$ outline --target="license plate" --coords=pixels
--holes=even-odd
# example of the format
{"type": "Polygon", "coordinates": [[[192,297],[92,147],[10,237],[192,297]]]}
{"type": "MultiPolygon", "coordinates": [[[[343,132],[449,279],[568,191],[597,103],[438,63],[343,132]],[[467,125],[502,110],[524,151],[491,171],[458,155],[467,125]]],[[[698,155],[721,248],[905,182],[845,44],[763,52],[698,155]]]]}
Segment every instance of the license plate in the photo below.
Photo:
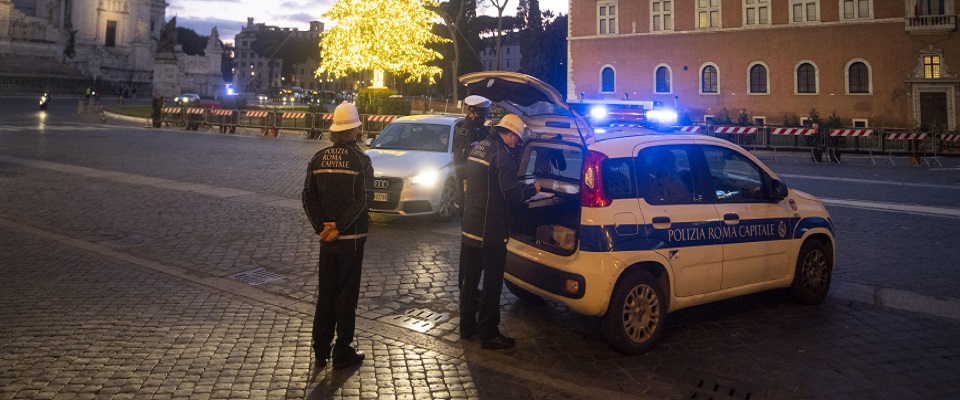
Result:
{"type": "Polygon", "coordinates": [[[374,201],[383,202],[387,202],[388,200],[388,193],[382,192],[374,192],[374,201]]]}

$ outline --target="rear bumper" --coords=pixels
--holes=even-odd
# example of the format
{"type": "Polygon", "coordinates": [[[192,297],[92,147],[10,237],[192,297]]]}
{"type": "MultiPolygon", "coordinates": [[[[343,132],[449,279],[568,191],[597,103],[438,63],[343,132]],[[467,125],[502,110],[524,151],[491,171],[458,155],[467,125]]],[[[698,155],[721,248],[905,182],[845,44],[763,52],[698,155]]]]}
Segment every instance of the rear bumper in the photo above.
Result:
{"type": "Polygon", "coordinates": [[[505,272],[525,282],[553,295],[571,299],[579,299],[583,298],[586,291],[586,280],[584,276],[555,269],[517,255],[508,251],[505,272]],[[578,290],[573,293],[566,291],[567,280],[573,280],[577,282],[578,290]]]}

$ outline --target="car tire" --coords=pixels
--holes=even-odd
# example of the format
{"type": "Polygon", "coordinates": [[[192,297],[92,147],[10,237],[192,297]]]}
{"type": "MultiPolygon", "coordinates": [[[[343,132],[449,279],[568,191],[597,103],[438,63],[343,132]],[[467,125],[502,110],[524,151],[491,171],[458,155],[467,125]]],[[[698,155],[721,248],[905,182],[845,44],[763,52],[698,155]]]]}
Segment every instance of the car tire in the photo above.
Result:
{"type": "Polygon", "coordinates": [[[457,188],[455,182],[452,180],[447,180],[442,191],[440,205],[435,218],[440,222],[449,222],[456,212],[455,202],[457,198],[457,188]]]}
{"type": "Polygon", "coordinates": [[[833,254],[831,246],[818,240],[807,240],[801,247],[798,257],[793,281],[790,290],[794,300],[801,304],[808,305],[822,304],[829,290],[832,277],[833,259],[833,254]]]}
{"type": "Polygon", "coordinates": [[[543,299],[539,296],[509,281],[504,280],[505,285],[511,294],[518,298],[521,302],[532,303],[542,303],[543,299]]]}
{"type": "Polygon", "coordinates": [[[656,278],[647,271],[638,271],[629,274],[620,281],[615,288],[607,311],[602,320],[601,325],[605,337],[612,348],[619,352],[629,355],[640,354],[649,350],[658,340],[661,335],[666,318],[667,311],[665,295],[656,278]]]}

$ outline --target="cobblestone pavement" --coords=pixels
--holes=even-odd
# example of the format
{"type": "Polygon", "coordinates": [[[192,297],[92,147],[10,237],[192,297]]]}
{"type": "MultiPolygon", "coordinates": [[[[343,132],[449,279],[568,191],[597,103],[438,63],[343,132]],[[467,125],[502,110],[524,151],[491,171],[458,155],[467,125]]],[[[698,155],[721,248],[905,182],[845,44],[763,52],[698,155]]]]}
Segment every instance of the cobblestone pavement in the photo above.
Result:
{"type": "MultiPolygon", "coordinates": [[[[628,358],[611,351],[603,341],[597,319],[581,316],[551,302],[523,303],[505,291],[502,300],[505,331],[519,340],[517,349],[499,352],[483,351],[475,341],[459,342],[455,276],[459,250],[458,223],[438,224],[424,219],[398,220],[376,217],[365,259],[357,345],[372,357],[358,371],[311,375],[309,345],[318,248],[298,200],[304,165],[320,143],[295,140],[273,140],[135,129],[45,132],[0,131],[0,302],[0,399],[27,398],[683,398],[710,393],[716,398],[786,399],[803,398],[957,398],[960,394],[960,321],[834,298],[819,307],[800,307],[771,292],[672,313],[662,343],[648,354],[628,358]],[[436,326],[423,333],[397,326],[392,317],[411,312],[430,313],[436,326]]],[[[956,294],[957,272],[941,268],[956,260],[948,246],[955,231],[936,218],[849,209],[831,209],[838,221],[840,246],[857,252],[839,254],[836,279],[869,287],[906,287],[915,293],[956,294]],[[870,222],[880,218],[907,228],[947,229],[941,246],[908,259],[889,240],[882,246],[863,244],[870,222]],[[941,280],[923,280],[923,276],[940,274],[941,280]]]]}

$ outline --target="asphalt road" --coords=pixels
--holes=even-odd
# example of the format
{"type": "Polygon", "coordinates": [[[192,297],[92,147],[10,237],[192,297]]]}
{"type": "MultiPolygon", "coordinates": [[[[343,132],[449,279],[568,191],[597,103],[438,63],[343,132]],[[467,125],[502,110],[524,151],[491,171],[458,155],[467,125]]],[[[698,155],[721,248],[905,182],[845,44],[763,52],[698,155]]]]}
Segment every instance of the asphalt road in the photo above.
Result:
{"type": "Polygon", "coordinates": [[[0,98],[0,305],[0,398],[690,398],[693,393],[721,398],[922,398],[957,398],[960,393],[956,372],[960,367],[960,276],[957,243],[960,238],[960,159],[942,159],[943,168],[909,168],[902,159],[893,166],[874,166],[867,158],[844,155],[844,164],[813,164],[803,154],[757,153],[790,187],[823,197],[836,223],[838,247],[834,286],[825,305],[800,307],[774,291],[672,313],[662,343],[646,355],[625,358],[606,347],[595,318],[580,316],[555,303],[522,303],[505,291],[502,298],[504,330],[519,341],[516,349],[496,353],[457,339],[456,271],[459,254],[459,222],[376,217],[366,255],[358,327],[358,345],[372,356],[362,369],[342,374],[310,371],[309,333],[316,282],[317,244],[300,207],[299,196],[307,160],[325,143],[298,139],[299,135],[268,139],[250,136],[142,128],[143,124],[111,121],[103,126],[96,117],[76,115],[76,99],[56,99],[48,113],[37,112],[35,98],[0,98]],[[398,325],[393,317],[412,312],[432,313],[434,324],[423,332],[398,325]]]}

